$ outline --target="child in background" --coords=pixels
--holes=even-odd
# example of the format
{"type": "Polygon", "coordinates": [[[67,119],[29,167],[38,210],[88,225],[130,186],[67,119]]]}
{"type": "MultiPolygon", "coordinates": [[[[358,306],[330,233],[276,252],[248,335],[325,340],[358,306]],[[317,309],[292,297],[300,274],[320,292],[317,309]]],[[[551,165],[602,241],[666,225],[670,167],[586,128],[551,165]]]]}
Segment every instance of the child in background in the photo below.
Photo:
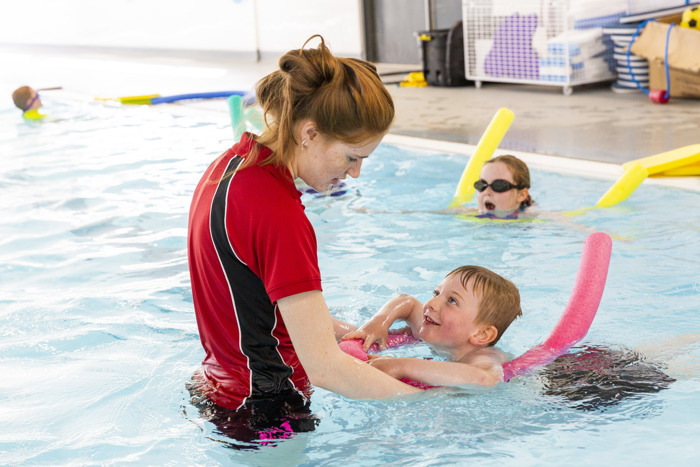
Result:
{"type": "Polygon", "coordinates": [[[506,219],[517,219],[526,209],[534,204],[529,192],[530,184],[530,176],[528,167],[523,161],[512,155],[501,155],[488,160],[483,165],[479,179],[474,184],[478,206],[477,209],[465,207],[450,208],[441,212],[473,214],[481,218],[506,219]]]}
{"type": "MultiPolygon", "coordinates": [[[[477,207],[460,206],[428,211],[432,213],[449,214],[463,214],[480,218],[513,220],[523,216],[526,209],[534,204],[529,192],[530,184],[530,175],[528,167],[523,161],[512,155],[502,155],[486,161],[483,166],[480,175],[480,179],[473,183],[476,191],[477,207]]],[[[358,211],[371,213],[383,211],[376,211],[363,207],[352,207],[358,211]]],[[[401,213],[415,214],[416,210],[402,210],[401,213]]],[[[533,217],[535,214],[528,211],[526,217],[533,217]]]]}
{"type": "Polygon", "coordinates": [[[27,119],[34,120],[43,118],[45,115],[39,113],[39,109],[43,106],[38,92],[29,86],[22,86],[14,91],[12,94],[13,101],[16,107],[23,111],[23,117],[27,119]]]}
{"type": "Polygon", "coordinates": [[[370,357],[369,364],[398,379],[407,378],[434,386],[452,386],[469,384],[491,386],[503,381],[502,365],[507,359],[506,354],[494,346],[511,323],[522,314],[518,289],[512,282],[487,269],[477,266],[463,266],[450,272],[433,293],[433,298],[423,304],[413,297],[405,295],[398,296],[388,302],[366,323],[356,330],[343,335],[343,340],[356,338],[365,340],[363,346],[365,352],[374,341],[379,343],[380,348],[385,348],[389,329],[396,320],[403,320],[409,325],[406,332],[430,344],[437,352],[446,354],[453,361],[442,361],[374,356],[370,357]]]}

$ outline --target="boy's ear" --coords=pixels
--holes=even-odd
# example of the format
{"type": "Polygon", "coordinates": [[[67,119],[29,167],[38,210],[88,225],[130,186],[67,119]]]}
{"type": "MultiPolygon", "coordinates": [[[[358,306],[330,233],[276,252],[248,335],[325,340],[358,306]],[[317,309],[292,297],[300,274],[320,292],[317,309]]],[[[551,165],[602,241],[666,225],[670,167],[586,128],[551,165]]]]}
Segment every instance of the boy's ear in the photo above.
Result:
{"type": "Polygon", "coordinates": [[[492,325],[483,327],[478,331],[470,337],[470,344],[477,346],[482,346],[487,345],[495,340],[498,335],[498,331],[496,327],[492,325]]]}

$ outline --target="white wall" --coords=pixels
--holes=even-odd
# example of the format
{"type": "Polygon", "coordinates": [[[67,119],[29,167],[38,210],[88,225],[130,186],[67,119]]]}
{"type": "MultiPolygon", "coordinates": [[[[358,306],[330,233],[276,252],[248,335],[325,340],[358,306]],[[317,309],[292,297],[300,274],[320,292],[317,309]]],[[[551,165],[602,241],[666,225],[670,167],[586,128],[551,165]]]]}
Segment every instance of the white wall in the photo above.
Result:
{"type": "Polygon", "coordinates": [[[0,0],[0,44],[82,46],[154,49],[219,51],[254,53],[257,49],[263,54],[277,54],[301,46],[311,34],[321,33],[329,43],[334,53],[342,55],[362,56],[362,31],[361,0],[90,0],[0,0]]]}
{"type": "Polygon", "coordinates": [[[362,29],[361,0],[257,0],[259,18],[258,23],[261,51],[278,53],[302,46],[305,40],[314,34],[321,34],[330,45],[333,52],[340,55],[350,55],[360,57],[362,53],[362,29]]]}

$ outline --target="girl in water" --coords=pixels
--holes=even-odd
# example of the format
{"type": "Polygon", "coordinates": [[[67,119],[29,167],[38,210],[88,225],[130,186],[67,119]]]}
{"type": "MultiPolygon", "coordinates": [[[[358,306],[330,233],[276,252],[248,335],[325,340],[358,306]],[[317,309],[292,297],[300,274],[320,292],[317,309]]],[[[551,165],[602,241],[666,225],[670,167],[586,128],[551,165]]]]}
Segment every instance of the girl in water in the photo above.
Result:
{"type": "Polygon", "coordinates": [[[501,155],[484,162],[479,179],[474,184],[478,208],[460,206],[455,208],[449,208],[440,212],[470,214],[480,218],[499,219],[516,219],[523,215],[534,202],[529,194],[530,182],[530,175],[528,167],[523,161],[512,155],[501,155]]]}

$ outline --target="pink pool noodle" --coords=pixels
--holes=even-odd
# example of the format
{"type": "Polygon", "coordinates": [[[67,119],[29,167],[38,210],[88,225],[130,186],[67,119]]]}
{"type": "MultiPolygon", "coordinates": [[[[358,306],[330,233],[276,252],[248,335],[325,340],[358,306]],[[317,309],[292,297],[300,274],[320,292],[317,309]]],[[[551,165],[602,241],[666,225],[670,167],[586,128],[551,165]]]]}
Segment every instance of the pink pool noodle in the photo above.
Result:
{"type": "Polygon", "coordinates": [[[596,232],[589,235],[585,240],[580,264],[573,291],[565,309],[556,325],[546,340],[541,344],[529,350],[522,355],[504,364],[504,381],[549,363],[565,352],[574,344],[583,338],[588,331],[598,309],[606,281],[612,246],[612,241],[606,233],[596,232]]]}
{"type": "MultiPolygon", "coordinates": [[[[596,232],[589,235],[584,242],[581,260],[573,291],[562,315],[547,339],[541,344],[529,350],[520,356],[503,364],[504,376],[505,381],[551,362],[566,351],[585,336],[594,318],[601,300],[607,276],[612,246],[612,241],[606,233],[596,232]]],[[[363,340],[352,339],[340,342],[339,347],[350,355],[363,361],[368,361],[367,353],[362,349],[363,340]]],[[[388,335],[387,346],[391,347],[419,341],[413,337],[403,334],[388,335]]],[[[424,389],[428,389],[434,386],[406,379],[401,379],[406,383],[424,389]]],[[[376,343],[369,348],[375,352],[379,350],[376,343]]]]}
{"type": "MultiPolygon", "coordinates": [[[[340,348],[346,353],[362,361],[368,361],[369,359],[366,352],[362,349],[363,341],[360,339],[350,339],[339,343],[340,348]]],[[[387,340],[387,347],[396,347],[404,344],[408,344],[420,342],[419,340],[410,335],[404,334],[389,334],[387,340]]],[[[433,387],[424,383],[404,378],[401,381],[412,386],[422,389],[429,389],[433,387]]],[[[377,352],[379,349],[378,345],[375,343],[370,346],[370,351],[377,352]]]]}
{"type": "MultiPolygon", "coordinates": [[[[340,348],[346,353],[354,357],[363,361],[368,361],[367,353],[362,349],[363,340],[359,339],[350,339],[339,343],[340,348]]],[[[389,334],[387,338],[387,347],[391,348],[406,344],[410,344],[420,342],[420,340],[408,334],[389,334]]],[[[379,352],[379,345],[375,343],[371,345],[369,350],[373,352],[379,352]]]]}

